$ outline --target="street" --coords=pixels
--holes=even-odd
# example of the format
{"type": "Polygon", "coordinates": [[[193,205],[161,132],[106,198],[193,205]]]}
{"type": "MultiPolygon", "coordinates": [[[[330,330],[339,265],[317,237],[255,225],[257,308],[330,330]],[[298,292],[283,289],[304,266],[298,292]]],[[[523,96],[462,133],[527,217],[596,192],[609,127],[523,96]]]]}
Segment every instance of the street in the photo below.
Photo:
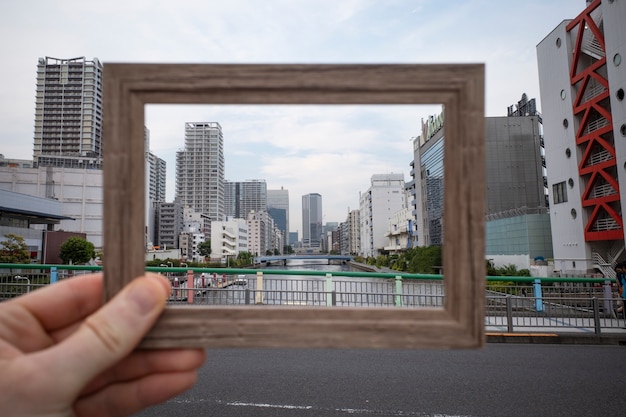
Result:
{"type": "Polygon", "coordinates": [[[409,416],[432,417],[465,416],[469,417],[584,416],[622,417],[626,408],[626,346],[502,344],[489,344],[482,350],[400,350],[279,350],[231,349],[209,350],[207,362],[200,371],[199,380],[194,388],[176,398],[138,414],[142,417],[207,416],[233,417],[238,416],[409,416]]]}

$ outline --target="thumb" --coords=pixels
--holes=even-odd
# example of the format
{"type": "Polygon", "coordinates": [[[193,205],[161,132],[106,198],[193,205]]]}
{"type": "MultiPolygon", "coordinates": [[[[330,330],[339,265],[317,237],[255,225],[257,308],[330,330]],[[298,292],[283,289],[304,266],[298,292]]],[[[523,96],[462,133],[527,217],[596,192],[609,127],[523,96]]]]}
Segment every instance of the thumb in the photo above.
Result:
{"type": "Polygon", "coordinates": [[[66,389],[75,391],[78,395],[84,386],[98,375],[118,362],[130,353],[154,324],[164,309],[169,292],[169,284],[161,275],[152,274],[134,280],[99,310],[87,318],[77,331],[50,351],[50,364],[57,370],[49,369],[65,383],[66,389]]]}

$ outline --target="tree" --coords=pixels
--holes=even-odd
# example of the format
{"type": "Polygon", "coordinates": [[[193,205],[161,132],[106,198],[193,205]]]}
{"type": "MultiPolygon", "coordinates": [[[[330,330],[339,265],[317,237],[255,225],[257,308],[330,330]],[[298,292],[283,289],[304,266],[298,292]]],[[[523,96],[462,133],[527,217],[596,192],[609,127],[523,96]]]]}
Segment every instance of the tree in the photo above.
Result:
{"type": "Polygon", "coordinates": [[[5,234],[6,240],[0,242],[0,263],[30,263],[30,254],[23,237],[15,234],[5,234]]]}
{"type": "Polygon", "coordinates": [[[60,256],[64,264],[72,263],[73,264],[84,264],[95,257],[94,245],[90,242],[78,236],[68,238],[61,246],[60,251],[60,256]]]}
{"type": "Polygon", "coordinates": [[[210,240],[199,243],[197,249],[198,249],[198,253],[205,258],[210,256],[211,252],[211,241],[210,240]]]}

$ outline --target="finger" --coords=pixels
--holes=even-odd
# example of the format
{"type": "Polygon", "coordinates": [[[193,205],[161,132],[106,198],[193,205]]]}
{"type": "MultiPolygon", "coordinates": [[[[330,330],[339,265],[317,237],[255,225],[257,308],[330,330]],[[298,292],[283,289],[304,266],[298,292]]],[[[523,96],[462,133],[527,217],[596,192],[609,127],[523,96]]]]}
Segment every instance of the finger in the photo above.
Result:
{"type": "Polygon", "coordinates": [[[197,379],[197,374],[194,370],[185,372],[157,374],[147,376],[138,380],[108,386],[103,390],[78,400],[75,405],[74,410],[76,416],[103,417],[127,416],[153,405],[160,403],[183,392],[193,386],[197,379]]]}
{"type": "Polygon", "coordinates": [[[48,350],[34,355],[33,359],[38,360],[44,371],[59,377],[59,383],[63,383],[67,391],[79,394],[87,383],[128,355],[153,325],[163,310],[169,293],[169,284],[162,276],[151,274],[134,280],[98,311],[87,318],[74,334],[48,350]]]}
{"type": "Polygon", "coordinates": [[[102,302],[102,274],[93,274],[73,278],[14,299],[0,305],[0,338],[8,342],[18,351],[27,353],[47,348],[60,339],[55,335],[58,329],[76,329],[76,323],[99,308],[102,302]]]}
{"type": "Polygon", "coordinates": [[[177,349],[173,350],[136,350],[108,371],[103,374],[96,377],[82,393],[81,396],[86,396],[95,392],[108,385],[138,379],[146,376],[152,374],[190,371],[198,368],[204,363],[206,356],[205,350],[200,349],[177,349]]]}
{"type": "Polygon", "coordinates": [[[63,327],[80,320],[96,311],[102,304],[102,273],[96,273],[67,279],[12,300],[7,303],[14,303],[25,309],[40,322],[44,329],[53,330],[63,327]]]}

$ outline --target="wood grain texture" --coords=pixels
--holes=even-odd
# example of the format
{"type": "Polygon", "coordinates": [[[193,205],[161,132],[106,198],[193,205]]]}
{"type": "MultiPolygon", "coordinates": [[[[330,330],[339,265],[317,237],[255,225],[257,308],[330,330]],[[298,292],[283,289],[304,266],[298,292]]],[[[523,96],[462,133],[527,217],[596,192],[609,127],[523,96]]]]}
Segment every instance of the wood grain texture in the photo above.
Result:
{"type": "Polygon", "coordinates": [[[144,126],[144,105],[153,103],[200,104],[443,104],[445,109],[444,280],[446,295],[445,309],[432,311],[428,309],[298,308],[260,306],[238,307],[168,307],[159,322],[143,342],[144,347],[162,348],[184,346],[223,347],[345,347],[361,348],[478,347],[484,343],[484,243],[485,178],[484,145],[484,66],[480,64],[410,65],[219,65],[197,64],[104,64],[104,72],[105,266],[105,299],[109,299],[127,283],[144,272],[144,206],[145,180],[143,130],[144,126]]]}

